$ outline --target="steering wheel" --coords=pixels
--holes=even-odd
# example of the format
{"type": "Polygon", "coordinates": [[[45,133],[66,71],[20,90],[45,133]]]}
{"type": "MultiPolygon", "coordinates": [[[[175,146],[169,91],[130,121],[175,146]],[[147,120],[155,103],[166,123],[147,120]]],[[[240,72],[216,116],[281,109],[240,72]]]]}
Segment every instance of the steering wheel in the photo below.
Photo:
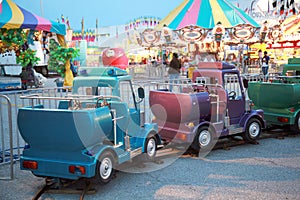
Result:
{"type": "Polygon", "coordinates": [[[100,96],[97,100],[96,104],[96,108],[100,107],[107,106],[109,105],[106,100],[105,98],[101,97],[100,96]]]}
{"type": "Polygon", "coordinates": [[[230,91],[232,92],[229,92],[228,96],[230,100],[234,100],[236,97],[236,92],[234,91],[230,91]]]}

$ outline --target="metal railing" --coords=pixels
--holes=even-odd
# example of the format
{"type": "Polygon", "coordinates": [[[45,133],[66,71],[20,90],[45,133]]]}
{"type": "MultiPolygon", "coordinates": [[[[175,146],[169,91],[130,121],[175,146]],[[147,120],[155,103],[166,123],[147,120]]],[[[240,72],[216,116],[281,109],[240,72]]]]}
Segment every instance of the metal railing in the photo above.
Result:
{"type": "MultiPolygon", "coordinates": [[[[159,79],[159,80],[168,78],[167,68],[166,66],[160,63],[156,65],[148,64],[141,64],[129,65],[128,69],[128,73],[134,78],[132,79],[139,81],[140,79],[155,80],[159,79]]],[[[245,69],[242,73],[246,75],[258,75],[256,74],[262,75],[262,69],[257,64],[255,65],[247,65],[246,64],[245,69]]],[[[270,65],[268,70],[269,74],[274,73],[278,73],[278,67],[274,65],[270,65]]],[[[182,67],[181,75],[185,75],[186,71],[187,70],[182,67]]]]}
{"type": "MultiPolygon", "coordinates": [[[[0,131],[0,166],[8,164],[10,165],[10,177],[0,177],[0,179],[14,179],[13,166],[14,162],[19,160],[21,155],[21,150],[25,147],[26,143],[20,135],[18,128],[17,122],[17,118],[18,108],[22,107],[31,106],[31,102],[25,99],[21,99],[20,96],[28,95],[60,97],[63,97],[70,94],[68,86],[63,88],[44,88],[23,90],[13,91],[1,92],[0,99],[0,122],[1,126],[0,131]]],[[[58,106],[58,100],[53,101],[53,102],[47,99],[40,99],[40,103],[41,103],[47,108],[53,108],[58,106]]]]}
{"type": "Polygon", "coordinates": [[[150,64],[138,64],[134,65],[131,65],[128,67],[128,71],[129,73],[135,81],[136,80],[145,79],[145,78],[149,80],[151,79],[155,80],[156,79],[163,79],[167,77],[167,69],[165,65],[161,64],[154,65],[150,64]]]}
{"type": "Polygon", "coordinates": [[[260,74],[242,74],[241,77],[246,79],[250,82],[259,82],[264,80],[264,75],[260,74]]]}
{"type": "MultiPolygon", "coordinates": [[[[26,145],[26,143],[21,136],[18,129],[17,120],[18,109],[22,107],[29,107],[35,104],[42,104],[45,109],[49,109],[58,108],[59,104],[59,101],[67,99],[79,99],[84,98],[78,94],[74,95],[71,95],[69,88],[66,87],[62,88],[56,87],[54,88],[43,88],[13,91],[1,92],[0,99],[0,109],[1,113],[0,118],[0,122],[1,126],[0,131],[0,165],[10,164],[10,179],[14,179],[13,168],[13,164],[20,159],[21,154],[23,149],[26,145]],[[24,96],[28,96],[25,99],[24,96]],[[5,115],[5,113],[9,113],[5,115]]],[[[143,103],[141,103],[141,110],[146,111],[147,115],[147,122],[151,121],[151,116],[148,104],[148,99],[145,99],[143,103]]],[[[122,99],[120,100],[125,101],[129,102],[132,101],[132,97],[129,94],[124,96],[128,99],[122,99]]],[[[124,85],[120,90],[125,92],[129,90],[128,86],[124,85]]],[[[146,90],[150,92],[150,87],[149,82],[142,86],[149,86],[146,90]]],[[[136,84],[135,91],[140,85],[141,84],[136,84]]],[[[95,96],[90,96],[87,98],[95,98],[95,96]]],[[[0,177],[0,179],[9,179],[4,177],[0,177]]],[[[109,88],[105,93],[109,94],[109,88]]],[[[151,86],[154,90],[154,86],[152,83],[151,86]]],[[[115,96],[112,98],[116,98],[115,96]]],[[[0,176],[2,176],[1,172],[0,176]]]]}
{"type": "Polygon", "coordinates": [[[1,152],[0,159],[0,163],[1,165],[6,164],[10,164],[10,173],[9,177],[0,177],[1,180],[11,180],[14,178],[14,174],[13,165],[14,158],[13,153],[14,155],[13,148],[13,133],[12,126],[13,128],[12,121],[12,105],[10,99],[5,95],[0,95],[1,102],[0,107],[0,124],[2,124],[1,128],[1,132],[0,137],[1,135],[1,139],[0,154],[1,152]],[[2,100],[4,99],[5,100],[7,104],[7,105],[6,109],[2,104],[2,100]],[[5,110],[7,111],[7,115],[3,115],[5,110]],[[9,145],[8,146],[6,142],[7,140],[9,141],[9,145]],[[8,133],[8,136],[5,134],[6,133],[8,133]]]}
{"type": "MultiPolygon", "coordinates": [[[[187,93],[191,94],[193,93],[197,93],[200,91],[209,91],[212,95],[215,91],[215,88],[224,88],[221,86],[222,85],[205,83],[206,84],[200,83],[193,83],[190,79],[184,78],[174,80],[177,82],[170,82],[170,79],[158,80],[140,81],[142,82],[135,81],[134,83],[135,87],[143,87],[145,91],[146,96],[150,97],[149,96],[150,91],[156,90],[169,91],[170,86],[172,85],[173,89],[172,90],[173,93],[187,93]],[[201,88],[200,90],[198,89],[201,88]]],[[[141,106],[141,110],[144,114],[145,119],[143,120],[148,123],[152,121],[153,117],[154,117],[150,107],[149,98],[145,98],[142,105],[141,106]]]]}
{"type": "Polygon", "coordinates": [[[116,96],[98,96],[78,95],[67,95],[63,97],[58,97],[40,96],[35,94],[33,95],[20,96],[20,99],[26,99],[30,100],[31,108],[34,109],[37,104],[41,104],[41,101],[44,100],[55,101],[59,101],[63,100],[68,101],[68,109],[73,110],[96,108],[97,108],[98,101],[101,100],[105,102],[109,99],[114,99],[118,101],[122,101],[122,99],[120,97],[116,96]],[[92,103],[95,105],[90,106],[82,107],[82,102],[87,103],[92,103]]]}

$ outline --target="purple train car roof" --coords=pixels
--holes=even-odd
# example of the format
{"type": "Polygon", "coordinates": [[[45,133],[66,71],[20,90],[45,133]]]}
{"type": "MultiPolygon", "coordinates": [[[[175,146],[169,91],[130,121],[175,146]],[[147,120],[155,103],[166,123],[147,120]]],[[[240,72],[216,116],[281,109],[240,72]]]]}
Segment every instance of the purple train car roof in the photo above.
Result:
{"type": "Polygon", "coordinates": [[[226,62],[201,62],[198,64],[198,68],[201,69],[216,69],[220,70],[225,69],[234,69],[235,67],[235,66],[226,62]]]}

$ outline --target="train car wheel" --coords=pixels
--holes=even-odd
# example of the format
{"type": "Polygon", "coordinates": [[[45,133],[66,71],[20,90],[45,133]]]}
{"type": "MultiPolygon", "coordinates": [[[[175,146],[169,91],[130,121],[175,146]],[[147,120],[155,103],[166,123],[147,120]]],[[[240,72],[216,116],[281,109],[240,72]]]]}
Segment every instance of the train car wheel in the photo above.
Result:
{"type": "Polygon", "coordinates": [[[114,175],[115,171],[114,166],[115,168],[115,162],[113,154],[111,152],[107,151],[108,152],[104,152],[99,158],[96,167],[96,175],[95,177],[97,182],[101,184],[105,184],[109,182],[110,182],[114,175]]]}
{"type": "Polygon", "coordinates": [[[199,128],[192,144],[191,147],[195,150],[202,152],[206,152],[212,149],[214,146],[216,142],[216,138],[214,137],[213,130],[211,129],[207,126],[203,126],[199,128]]]}
{"type": "Polygon", "coordinates": [[[255,140],[258,139],[261,133],[262,128],[261,124],[259,120],[255,118],[253,118],[249,120],[246,127],[246,131],[244,132],[242,136],[243,136],[244,140],[250,142],[255,140]]]}
{"type": "Polygon", "coordinates": [[[146,159],[152,161],[154,160],[157,152],[157,141],[155,137],[156,136],[150,135],[147,139],[145,145],[145,151],[146,159]]]}

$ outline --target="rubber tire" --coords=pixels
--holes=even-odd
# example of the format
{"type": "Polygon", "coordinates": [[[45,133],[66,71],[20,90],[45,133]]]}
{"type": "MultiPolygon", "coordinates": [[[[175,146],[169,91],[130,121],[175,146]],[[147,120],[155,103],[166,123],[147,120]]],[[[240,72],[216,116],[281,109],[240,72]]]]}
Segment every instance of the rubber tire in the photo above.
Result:
{"type": "MultiPolygon", "coordinates": [[[[111,181],[114,176],[115,172],[115,161],[114,157],[112,153],[108,151],[107,151],[103,153],[102,153],[98,160],[96,165],[95,182],[96,182],[103,185],[106,184],[111,181]],[[109,166],[107,174],[104,174],[99,171],[103,171],[100,169],[104,167],[106,167],[102,165],[104,164],[109,166]]],[[[104,170],[106,170],[108,169],[104,168],[104,170]]]]}
{"type": "MultiPolygon", "coordinates": [[[[242,134],[243,139],[248,142],[250,142],[254,141],[259,138],[260,135],[262,131],[262,127],[261,123],[258,119],[254,118],[251,118],[248,122],[246,127],[246,131],[242,134]],[[257,131],[259,131],[255,136],[251,135],[251,131],[250,128],[256,128],[256,130],[258,125],[259,130],[257,131]]],[[[256,131],[255,129],[254,131],[256,131]]]]}
{"type": "Polygon", "coordinates": [[[194,150],[198,151],[205,152],[209,150],[212,150],[215,144],[216,139],[212,133],[212,130],[207,126],[202,126],[197,130],[197,134],[196,134],[193,142],[191,146],[194,150]],[[207,144],[203,145],[199,142],[199,138],[201,134],[208,134],[208,138],[209,140],[207,144]]]}
{"type": "Polygon", "coordinates": [[[300,133],[300,112],[299,112],[296,117],[295,120],[294,126],[293,124],[291,128],[291,129],[293,132],[300,133]]]}
{"type": "Polygon", "coordinates": [[[155,159],[155,158],[157,151],[157,140],[155,136],[151,134],[151,135],[148,136],[146,141],[145,144],[145,156],[146,160],[150,161],[154,161],[155,159]],[[152,146],[148,147],[149,143],[152,146]],[[149,155],[149,150],[151,151],[149,155]]]}

